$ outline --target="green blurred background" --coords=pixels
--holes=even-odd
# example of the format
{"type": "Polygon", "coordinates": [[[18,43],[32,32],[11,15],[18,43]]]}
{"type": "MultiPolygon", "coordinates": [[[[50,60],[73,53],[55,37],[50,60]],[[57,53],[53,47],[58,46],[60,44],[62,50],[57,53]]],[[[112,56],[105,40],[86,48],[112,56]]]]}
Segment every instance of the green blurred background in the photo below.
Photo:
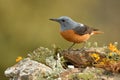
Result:
{"type": "MultiPolygon", "coordinates": [[[[50,22],[49,18],[54,18],[62,16],[68,16],[72,18],[76,21],[80,22],[95,28],[99,28],[101,30],[105,32],[105,33],[100,35],[92,36],[89,42],[93,42],[97,41],[100,45],[108,44],[111,42],[116,42],[114,41],[120,42],[120,14],[120,0],[0,0],[0,80],[7,80],[4,75],[4,70],[8,67],[12,66],[16,63],[15,60],[17,56],[22,56],[26,57],[27,53],[29,53],[29,51],[32,51],[40,46],[51,48],[51,44],[55,44],[58,46],[64,48],[62,49],[66,48],[71,45],[71,43],[66,41],[60,36],[59,31],[59,24],[51,21],[50,22]]],[[[81,45],[77,45],[78,48],[81,45]]]]}

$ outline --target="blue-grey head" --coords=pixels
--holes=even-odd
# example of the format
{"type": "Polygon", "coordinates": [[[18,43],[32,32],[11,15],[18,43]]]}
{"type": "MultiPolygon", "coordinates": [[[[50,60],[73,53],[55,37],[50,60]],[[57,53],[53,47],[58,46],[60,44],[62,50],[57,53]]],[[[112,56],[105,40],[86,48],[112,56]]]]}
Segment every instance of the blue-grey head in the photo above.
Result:
{"type": "Polygon", "coordinates": [[[60,23],[61,27],[61,29],[62,31],[72,29],[78,26],[80,24],[76,22],[69,17],[65,16],[61,16],[63,17],[56,18],[52,18],[49,20],[55,21],[59,23],[60,23]]]}

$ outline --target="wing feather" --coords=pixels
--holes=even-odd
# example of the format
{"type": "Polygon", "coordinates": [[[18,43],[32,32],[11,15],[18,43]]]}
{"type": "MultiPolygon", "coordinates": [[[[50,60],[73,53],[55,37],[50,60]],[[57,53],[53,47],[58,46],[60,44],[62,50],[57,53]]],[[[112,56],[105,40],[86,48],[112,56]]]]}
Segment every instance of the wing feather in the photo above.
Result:
{"type": "Polygon", "coordinates": [[[80,35],[89,34],[91,34],[93,30],[94,31],[98,31],[100,30],[89,27],[86,25],[82,26],[83,27],[79,26],[73,29],[75,32],[76,33],[80,35]]]}

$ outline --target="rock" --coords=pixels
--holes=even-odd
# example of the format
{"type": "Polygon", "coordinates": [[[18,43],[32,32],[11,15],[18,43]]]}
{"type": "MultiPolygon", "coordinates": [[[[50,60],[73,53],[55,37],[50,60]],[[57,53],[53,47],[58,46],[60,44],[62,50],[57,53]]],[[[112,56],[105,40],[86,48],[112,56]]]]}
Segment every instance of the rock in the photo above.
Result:
{"type": "Polygon", "coordinates": [[[79,72],[81,71],[77,68],[72,69],[74,68],[70,69],[68,69],[60,73],[60,78],[63,80],[73,80],[68,78],[71,76],[68,76],[79,72]]]}
{"type": "Polygon", "coordinates": [[[24,58],[26,59],[22,60],[13,66],[6,69],[5,74],[5,76],[9,78],[11,80],[37,80],[38,77],[42,76],[43,77],[47,76],[52,73],[52,69],[49,67],[41,63],[39,63],[36,61],[31,60],[28,58],[24,58]]]}

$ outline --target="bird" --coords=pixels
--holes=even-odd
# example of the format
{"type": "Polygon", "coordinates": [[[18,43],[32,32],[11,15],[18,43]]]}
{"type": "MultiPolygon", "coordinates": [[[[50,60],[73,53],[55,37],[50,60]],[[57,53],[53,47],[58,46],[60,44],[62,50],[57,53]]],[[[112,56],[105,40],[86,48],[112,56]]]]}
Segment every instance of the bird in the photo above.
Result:
{"type": "Polygon", "coordinates": [[[60,33],[62,37],[68,41],[74,43],[67,49],[70,50],[76,43],[80,43],[85,42],[86,43],[89,38],[93,35],[95,34],[99,34],[104,33],[98,29],[93,28],[81,23],[75,21],[69,17],[67,16],[62,16],[58,18],[50,18],[50,20],[58,22],[60,25],[60,33]]]}

